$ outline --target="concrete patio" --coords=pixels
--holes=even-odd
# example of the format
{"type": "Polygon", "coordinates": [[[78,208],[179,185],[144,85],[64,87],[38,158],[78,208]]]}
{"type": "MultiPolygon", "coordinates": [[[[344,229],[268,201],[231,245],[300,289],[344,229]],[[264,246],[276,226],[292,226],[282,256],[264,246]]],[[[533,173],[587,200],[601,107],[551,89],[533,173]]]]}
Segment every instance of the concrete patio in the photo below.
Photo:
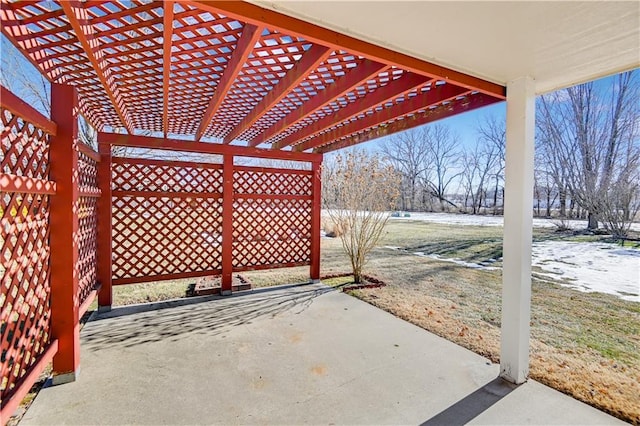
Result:
{"type": "Polygon", "coordinates": [[[82,363],[79,381],[42,390],[22,420],[22,425],[41,424],[422,424],[620,424],[617,419],[531,380],[518,387],[496,379],[500,368],[484,358],[354,298],[319,284],[260,290],[227,298],[209,297],[119,308],[92,318],[81,332],[82,363]]]}

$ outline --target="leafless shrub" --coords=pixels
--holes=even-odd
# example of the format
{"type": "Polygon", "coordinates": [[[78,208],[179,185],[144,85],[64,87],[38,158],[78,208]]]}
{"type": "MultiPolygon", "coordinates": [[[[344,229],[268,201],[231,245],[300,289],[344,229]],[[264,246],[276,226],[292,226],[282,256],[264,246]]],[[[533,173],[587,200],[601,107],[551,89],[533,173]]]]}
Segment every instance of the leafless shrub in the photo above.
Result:
{"type": "Polygon", "coordinates": [[[391,165],[383,163],[378,156],[371,156],[361,150],[345,155],[338,155],[331,166],[324,169],[323,177],[324,183],[323,200],[333,223],[340,227],[342,247],[350,260],[355,283],[362,282],[362,271],[368,255],[377,243],[390,216],[389,211],[395,209],[395,201],[398,197],[400,177],[391,165]]]}

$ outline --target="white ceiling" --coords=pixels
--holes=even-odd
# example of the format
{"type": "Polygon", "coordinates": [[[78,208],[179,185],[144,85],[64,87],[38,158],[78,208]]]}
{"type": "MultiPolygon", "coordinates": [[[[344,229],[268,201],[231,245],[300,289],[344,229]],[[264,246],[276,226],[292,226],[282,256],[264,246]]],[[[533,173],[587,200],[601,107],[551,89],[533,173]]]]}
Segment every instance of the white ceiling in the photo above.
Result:
{"type": "Polygon", "coordinates": [[[454,1],[317,1],[249,0],[256,4],[351,36],[503,85],[519,77],[530,76],[536,80],[536,91],[542,93],[587,81],[640,66],[640,1],[552,2],[514,1],[510,2],[454,1]]]}

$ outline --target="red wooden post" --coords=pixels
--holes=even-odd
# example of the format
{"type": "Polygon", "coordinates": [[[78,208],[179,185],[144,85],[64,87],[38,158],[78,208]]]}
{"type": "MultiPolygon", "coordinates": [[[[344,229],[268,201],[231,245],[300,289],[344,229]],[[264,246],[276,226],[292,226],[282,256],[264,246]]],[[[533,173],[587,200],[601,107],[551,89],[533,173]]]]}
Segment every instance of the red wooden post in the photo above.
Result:
{"type": "Polygon", "coordinates": [[[98,201],[97,257],[98,261],[97,269],[98,279],[101,286],[98,296],[99,311],[107,311],[111,309],[112,301],[112,201],[111,182],[112,178],[111,165],[112,160],[111,149],[111,144],[103,142],[99,140],[99,152],[101,160],[98,164],[97,176],[98,182],[98,186],[101,192],[101,196],[98,201]]]}
{"type": "Polygon", "coordinates": [[[233,167],[234,159],[233,155],[224,155],[223,160],[223,212],[222,235],[222,272],[221,295],[230,295],[232,292],[233,252],[233,204],[234,200],[233,187],[233,167]]]}
{"type": "Polygon", "coordinates": [[[311,219],[311,248],[310,271],[310,277],[313,282],[320,282],[320,237],[321,215],[321,185],[322,181],[321,176],[321,162],[312,162],[312,178],[313,182],[312,193],[313,197],[311,219]]]}
{"type": "Polygon", "coordinates": [[[58,351],[53,359],[54,385],[74,381],[78,373],[80,358],[79,329],[78,270],[78,220],[77,209],[79,194],[78,186],[79,182],[77,140],[77,113],[78,107],[76,90],[71,86],[51,83],[51,118],[57,125],[57,135],[50,138],[50,177],[57,185],[56,195],[51,197],[50,211],[51,287],[51,325],[52,337],[58,340],[58,351]]]}

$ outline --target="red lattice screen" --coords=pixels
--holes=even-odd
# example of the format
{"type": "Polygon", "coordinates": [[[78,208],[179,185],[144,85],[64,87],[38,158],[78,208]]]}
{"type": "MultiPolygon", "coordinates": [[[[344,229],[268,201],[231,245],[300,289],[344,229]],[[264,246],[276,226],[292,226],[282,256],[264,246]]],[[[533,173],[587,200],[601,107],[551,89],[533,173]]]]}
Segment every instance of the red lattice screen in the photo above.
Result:
{"type": "Polygon", "coordinates": [[[233,271],[308,265],[311,257],[311,227],[313,179],[312,171],[239,166],[233,166],[233,212],[223,212],[223,165],[127,158],[112,158],[112,195],[113,205],[112,228],[112,277],[114,285],[157,280],[221,274],[222,270],[223,216],[229,214],[233,219],[233,271]]]}
{"type": "Polygon", "coordinates": [[[233,244],[233,262],[234,270],[262,267],[292,266],[309,264],[311,247],[311,226],[313,181],[311,171],[241,167],[236,167],[233,175],[234,181],[234,196],[233,217],[234,221],[233,244]]]}
{"type": "Polygon", "coordinates": [[[99,160],[99,155],[86,146],[79,144],[78,168],[79,172],[79,197],[77,203],[77,212],[79,225],[78,258],[79,283],[78,288],[78,300],[81,306],[96,287],[97,281],[97,202],[100,195],[97,179],[97,164],[99,160]]]}
{"type": "MultiPolygon", "coordinates": [[[[51,342],[50,327],[51,310],[50,303],[49,261],[50,257],[49,238],[49,196],[55,193],[55,185],[49,181],[49,135],[45,129],[39,127],[17,115],[14,108],[7,107],[9,93],[3,92],[3,104],[0,108],[0,116],[2,123],[0,153],[2,192],[0,196],[1,236],[0,268],[1,336],[1,371],[0,396],[4,405],[25,378],[48,351],[51,342]]],[[[35,118],[32,122],[42,122],[35,118]]]]}
{"type": "Polygon", "coordinates": [[[222,183],[222,165],[135,159],[114,158],[112,164],[112,197],[113,201],[112,238],[113,265],[112,274],[114,285],[135,282],[221,273],[221,259],[222,205],[221,201],[222,183]]]}

